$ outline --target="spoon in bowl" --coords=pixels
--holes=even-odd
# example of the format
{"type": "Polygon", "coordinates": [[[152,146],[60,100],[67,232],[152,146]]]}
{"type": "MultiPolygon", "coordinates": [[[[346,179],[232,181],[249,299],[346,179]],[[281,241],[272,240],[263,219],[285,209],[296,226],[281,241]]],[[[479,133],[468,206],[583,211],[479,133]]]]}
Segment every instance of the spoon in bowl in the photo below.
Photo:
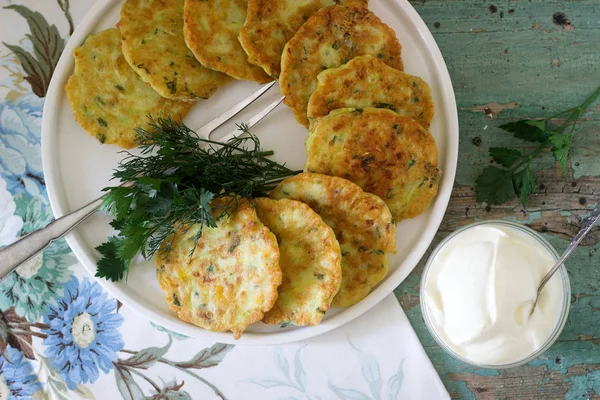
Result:
{"type": "Polygon", "coordinates": [[[533,314],[543,288],[553,275],[566,260],[589,232],[600,218],[600,206],[597,206],[591,213],[582,223],[580,229],[560,258],[544,277],[538,287],[536,297],[530,312],[529,317],[533,314]]]}

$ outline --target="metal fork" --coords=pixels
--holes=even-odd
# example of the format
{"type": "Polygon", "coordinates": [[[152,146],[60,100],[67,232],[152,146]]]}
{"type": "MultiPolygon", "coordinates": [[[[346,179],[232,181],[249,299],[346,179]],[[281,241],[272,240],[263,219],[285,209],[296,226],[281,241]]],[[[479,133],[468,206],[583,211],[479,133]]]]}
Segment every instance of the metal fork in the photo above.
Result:
{"type": "MultiPolygon", "coordinates": [[[[9,274],[20,265],[33,257],[54,241],[62,237],[97,211],[101,205],[104,195],[97,199],[78,209],[55,220],[45,227],[29,234],[10,245],[0,250],[0,282],[9,274]]],[[[263,86],[260,89],[196,131],[199,136],[204,139],[209,139],[212,132],[236,115],[256,100],[272,87],[275,82],[263,86]]],[[[249,129],[265,117],[283,101],[284,97],[280,97],[246,122],[249,129]]],[[[225,136],[221,141],[225,142],[241,133],[237,130],[225,136]]],[[[127,182],[123,186],[131,184],[127,182]]]]}

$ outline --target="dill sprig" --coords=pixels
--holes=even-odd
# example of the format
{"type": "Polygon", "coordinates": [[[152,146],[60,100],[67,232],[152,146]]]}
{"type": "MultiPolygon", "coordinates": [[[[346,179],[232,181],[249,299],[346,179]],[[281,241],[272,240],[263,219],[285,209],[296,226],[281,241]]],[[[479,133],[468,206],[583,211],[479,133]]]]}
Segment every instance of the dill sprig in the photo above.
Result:
{"type": "Polygon", "coordinates": [[[230,214],[236,208],[238,199],[265,196],[282,180],[298,173],[268,158],[274,151],[262,151],[258,138],[250,133],[245,125],[238,126],[241,135],[224,143],[203,139],[185,125],[170,119],[151,119],[149,129],[136,128],[136,143],[142,152],[139,156],[125,151],[126,156],[113,174],[113,179],[118,179],[124,185],[105,188],[103,207],[114,218],[111,224],[120,233],[96,248],[103,255],[97,266],[96,276],[116,281],[120,280],[129,269],[132,260],[139,252],[146,259],[150,258],[160,250],[166,257],[171,248],[173,234],[180,229],[185,231],[197,223],[200,228],[195,237],[195,244],[199,240],[203,227],[216,227],[219,219],[230,214]],[[215,206],[213,199],[229,198],[223,205],[215,206]]]}

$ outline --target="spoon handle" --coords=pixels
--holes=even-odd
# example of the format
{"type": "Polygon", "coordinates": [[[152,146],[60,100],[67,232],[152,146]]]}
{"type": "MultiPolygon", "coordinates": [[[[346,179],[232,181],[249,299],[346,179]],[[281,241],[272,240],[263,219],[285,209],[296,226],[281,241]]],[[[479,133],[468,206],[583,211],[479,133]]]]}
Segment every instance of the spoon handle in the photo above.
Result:
{"type": "Polygon", "coordinates": [[[0,250],[0,282],[9,274],[21,264],[27,261],[44,249],[53,241],[63,236],[95,212],[99,208],[102,203],[103,198],[101,197],[73,212],[55,220],[44,228],[31,233],[12,244],[0,250]]]}
{"type": "Polygon", "coordinates": [[[552,269],[548,272],[541,282],[538,288],[538,297],[545,285],[553,275],[569,256],[582,240],[591,230],[596,223],[600,218],[600,206],[597,206],[591,213],[582,223],[579,231],[573,239],[559,260],[555,264],[552,269]]]}

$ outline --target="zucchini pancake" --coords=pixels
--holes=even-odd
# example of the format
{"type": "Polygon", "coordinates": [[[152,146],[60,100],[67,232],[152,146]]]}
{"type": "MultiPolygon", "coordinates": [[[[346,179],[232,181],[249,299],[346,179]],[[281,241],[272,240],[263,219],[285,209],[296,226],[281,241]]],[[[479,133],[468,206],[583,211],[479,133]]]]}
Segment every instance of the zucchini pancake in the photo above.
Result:
{"type": "Polygon", "coordinates": [[[355,57],[368,54],[378,58],[391,67],[402,71],[401,46],[393,30],[386,25],[374,14],[360,4],[353,3],[347,6],[338,5],[321,9],[309,18],[286,45],[282,57],[279,83],[282,94],[286,96],[284,101],[293,111],[297,121],[308,128],[307,107],[309,99],[317,85],[317,77],[320,72],[329,68],[336,68],[346,63],[355,57]]]}
{"type": "MultiPolygon", "coordinates": [[[[276,237],[259,221],[255,211],[248,201],[240,199],[235,210],[229,216],[219,219],[217,228],[204,227],[191,258],[190,256],[199,227],[194,225],[186,232],[181,231],[173,238],[171,248],[167,258],[157,258],[157,274],[159,285],[165,293],[170,309],[176,313],[180,319],[209,330],[221,332],[231,331],[237,340],[247,326],[262,319],[265,313],[273,307],[278,295],[277,289],[283,279],[279,263],[279,254],[276,237]]],[[[213,213],[228,202],[224,199],[220,199],[219,203],[213,206],[213,213]]]]}
{"type": "Polygon", "coordinates": [[[247,0],[185,0],[184,15],[184,26],[183,30],[186,43],[200,63],[207,67],[224,73],[237,79],[248,80],[264,83],[272,80],[263,69],[248,62],[247,56],[238,39],[239,34],[246,20],[247,0]]]}
{"type": "Polygon", "coordinates": [[[113,28],[95,34],[89,35],[82,46],[74,49],[75,70],[65,86],[65,92],[76,120],[89,134],[105,144],[115,144],[124,148],[131,148],[135,146],[135,128],[146,126],[150,113],[155,118],[165,118],[170,116],[178,120],[184,119],[194,103],[163,98],[157,93],[134,72],[123,56],[121,49],[121,37],[118,28],[113,28]]]}
{"type": "Polygon", "coordinates": [[[333,229],[340,246],[342,258],[342,283],[340,289],[331,306],[342,307],[353,305],[363,299],[387,274],[388,262],[386,252],[395,253],[395,226],[389,209],[379,197],[363,191],[360,187],[346,179],[313,173],[302,173],[281,182],[271,193],[270,197],[274,199],[292,199],[305,203],[311,208],[333,229]]]}
{"type": "Polygon", "coordinates": [[[328,116],[315,120],[306,142],[307,158],[304,171],[320,173],[342,177],[356,184],[367,192],[375,194],[386,202],[396,222],[419,215],[428,207],[437,193],[441,173],[438,167],[438,151],[434,140],[430,133],[412,118],[401,116],[390,110],[373,108],[357,109],[345,109],[333,110],[328,116]]]}
{"type": "Polygon", "coordinates": [[[297,201],[285,199],[277,200],[266,198],[259,198],[254,200],[258,217],[264,225],[268,227],[277,239],[280,255],[280,265],[283,275],[278,298],[273,308],[264,315],[263,322],[270,324],[316,325],[320,323],[325,313],[329,308],[334,297],[338,292],[342,279],[340,247],[333,231],[308,205],[297,201]]]}
{"type": "Polygon", "coordinates": [[[421,124],[425,129],[429,129],[434,113],[434,107],[430,88],[421,78],[407,74],[390,67],[378,59],[369,55],[357,57],[340,67],[323,71],[317,77],[318,82],[315,90],[311,96],[308,105],[308,116],[309,120],[328,115],[330,111],[341,108],[351,108],[362,109],[367,107],[386,108],[394,111],[400,115],[411,117],[421,124]]]}
{"type": "Polygon", "coordinates": [[[321,8],[339,4],[343,5],[353,2],[363,3],[366,7],[367,1],[355,0],[248,0],[247,18],[244,25],[239,34],[239,41],[248,55],[249,62],[262,68],[271,77],[278,78],[281,70],[281,58],[286,42],[291,39],[306,20],[321,8]]]}
{"type": "Polygon", "coordinates": [[[162,96],[167,98],[192,101],[209,98],[217,88],[231,81],[230,77],[222,73],[203,67],[195,58],[193,54],[186,46],[183,35],[183,14],[184,0],[127,0],[122,4],[119,27],[121,33],[123,54],[130,65],[154,90],[162,96]]]}

